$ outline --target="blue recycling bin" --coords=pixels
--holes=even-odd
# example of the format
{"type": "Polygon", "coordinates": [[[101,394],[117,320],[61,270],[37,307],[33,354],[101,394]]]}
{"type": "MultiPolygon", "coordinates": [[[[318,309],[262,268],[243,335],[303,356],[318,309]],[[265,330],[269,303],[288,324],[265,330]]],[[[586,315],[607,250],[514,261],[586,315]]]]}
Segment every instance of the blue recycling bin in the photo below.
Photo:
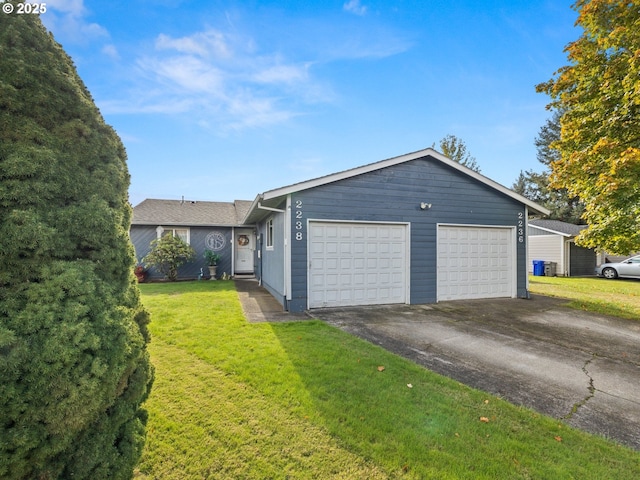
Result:
{"type": "Polygon", "coordinates": [[[533,275],[536,276],[544,276],[545,268],[545,262],[540,260],[533,260],[533,275]]]}

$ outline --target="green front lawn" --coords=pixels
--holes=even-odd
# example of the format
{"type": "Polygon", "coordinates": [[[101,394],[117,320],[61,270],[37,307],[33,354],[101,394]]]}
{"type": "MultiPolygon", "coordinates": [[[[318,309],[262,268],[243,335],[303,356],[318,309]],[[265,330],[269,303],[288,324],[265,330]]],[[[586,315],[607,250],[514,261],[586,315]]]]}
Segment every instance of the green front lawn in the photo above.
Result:
{"type": "Polygon", "coordinates": [[[630,279],[619,279],[611,280],[595,277],[559,277],[529,276],[531,293],[570,299],[568,306],[579,309],[636,320],[640,319],[640,280],[630,279]]]}
{"type": "Polygon", "coordinates": [[[156,368],[156,382],[147,406],[150,414],[147,443],[136,479],[380,479],[536,478],[623,479],[640,478],[640,453],[573,429],[555,420],[513,405],[430,372],[406,360],[318,321],[250,325],[244,319],[232,281],[141,285],[144,303],[153,313],[151,355],[156,368]]]}

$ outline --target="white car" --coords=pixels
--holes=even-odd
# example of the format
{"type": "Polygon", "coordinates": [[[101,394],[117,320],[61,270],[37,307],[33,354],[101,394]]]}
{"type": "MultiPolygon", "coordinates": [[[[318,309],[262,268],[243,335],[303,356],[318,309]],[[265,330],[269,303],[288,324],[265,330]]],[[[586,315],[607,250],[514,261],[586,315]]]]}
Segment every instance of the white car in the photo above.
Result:
{"type": "Polygon", "coordinates": [[[595,273],[599,276],[609,279],[614,279],[619,277],[626,278],[636,278],[640,279],[640,255],[638,255],[617,263],[605,263],[596,268],[595,273]]]}

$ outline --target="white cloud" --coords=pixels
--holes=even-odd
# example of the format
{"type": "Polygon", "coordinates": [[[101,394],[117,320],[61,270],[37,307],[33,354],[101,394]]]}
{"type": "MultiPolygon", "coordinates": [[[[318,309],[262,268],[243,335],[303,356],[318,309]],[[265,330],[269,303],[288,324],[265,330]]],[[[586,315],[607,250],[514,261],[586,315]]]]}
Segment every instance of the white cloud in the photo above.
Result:
{"type": "MultiPolygon", "coordinates": [[[[356,28],[343,28],[338,25],[312,21],[304,25],[307,35],[302,43],[297,40],[292,44],[278,42],[275,47],[267,43],[270,38],[267,33],[264,40],[251,34],[252,30],[237,22],[228,22],[228,27],[207,28],[187,34],[176,36],[159,32],[151,43],[152,48],[134,58],[131,65],[119,71],[129,78],[129,88],[123,87],[113,93],[113,100],[99,102],[104,114],[160,114],[189,116],[189,120],[202,128],[223,133],[240,129],[260,127],[286,122],[293,118],[308,114],[315,105],[333,102],[336,98],[331,86],[314,75],[314,70],[337,60],[361,58],[379,58],[396,54],[409,48],[409,42],[379,24],[360,25],[356,28]]],[[[358,2],[345,3],[345,10],[363,13],[367,10],[358,2]]],[[[119,53],[115,47],[102,50],[113,58],[119,53]]],[[[289,32],[293,38],[302,23],[289,32]]],[[[132,51],[123,49],[123,56],[132,51]]],[[[83,11],[78,6],[74,11],[83,11]]]]}
{"type": "MultiPolygon", "coordinates": [[[[100,52],[104,56],[91,64],[96,70],[101,62],[113,70],[104,72],[105,77],[115,82],[113,89],[105,87],[99,105],[104,113],[134,114],[157,113],[172,115],[189,115],[193,123],[218,129],[222,126],[235,129],[279,123],[309,112],[313,105],[332,102],[335,98],[331,85],[314,75],[315,70],[337,60],[386,57],[406,50],[410,45],[403,37],[381,25],[345,17],[348,26],[313,18],[308,21],[292,21],[287,35],[264,27],[265,20],[251,19],[245,23],[229,14],[225,16],[226,22],[186,34],[157,33],[153,39],[142,39],[138,45],[121,44],[101,25],[91,21],[92,13],[82,0],[52,0],[47,3],[47,14],[41,18],[61,43],[75,43],[100,52]],[[276,34],[277,44],[270,44],[276,34]],[[289,44],[287,38],[296,39],[289,44]]],[[[343,10],[362,16],[368,9],[357,0],[344,0],[343,10]]],[[[272,28],[283,23],[270,21],[272,28]]]]}
{"type": "Polygon", "coordinates": [[[275,84],[279,83],[288,84],[294,84],[300,82],[304,82],[308,80],[308,65],[301,66],[289,65],[273,65],[257,72],[253,76],[254,80],[259,83],[268,83],[275,84]]]}
{"type": "Polygon", "coordinates": [[[187,95],[203,93],[207,93],[216,95],[221,90],[223,83],[223,73],[219,71],[216,67],[192,56],[176,56],[164,59],[153,59],[141,60],[137,63],[142,69],[153,74],[159,82],[187,95]]]}
{"type": "Polygon", "coordinates": [[[360,0],[350,0],[343,5],[343,9],[348,12],[361,16],[365,15],[367,11],[367,7],[360,4],[360,0]]]}
{"type": "Polygon", "coordinates": [[[84,0],[55,0],[46,2],[48,12],[40,17],[44,25],[50,30],[55,33],[57,40],[63,43],[69,42],[79,44],[88,43],[97,39],[108,38],[109,34],[107,30],[99,24],[90,22],[86,18],[89,13],[84,5],[84,0]]]}
{"type": "Polygon", "coordinates": [[[107,56],[113,59],[114,60],[119,60],[120,56],[116,47],[112,44],[108,44],[103,47],[101,51],[107,56]]]}
{"type": "Polygon", "coordinates": [[[182,114],[193,109],[193,103],[192,99],[180,99],[166,94],[159,90],[155,91],[138,91],[132,94],[131,98],[119,100],[110,100],[100,101],[100,111],[106,114],[164,114],[169,115],[182,114]]]}
{"type": "Polygon", "coordinates": [[[305,105],[330,98],[327,90],[314,82],[309,73],[311,63],[297,64],[287,61],[282,54],[257,54],[255,41],[237,35],[232,37],[216,30],[208,30],[177,38],[164,34],[157,35],[154,44],[155,50],[136,60],[133,81],[136,85],[129,90],[130,101],[101,102],[101,109],[106,113],[144,113],[189,114],[195,123],[204,128],[232,130],[262,126],[284,122],[300,114],[305,105]]]}
{"type": "Polygon", "coordinates": [[[294,112],[279,108],[276,104],[274,99],[265,97],[259,98],[253,96],[250,92],[245,92],[237,95],[230,99],[228,105],[228,112],[234,120],[230,122],[229,127],[236,130],[251,127],[259,127],[276,123],[282,123],[298,115],[294,112]]]}
{"type": "Polygon", "coordinates": [[[227,58],[232,55],[222,33],[214,30],[207,30],[207,31],[194,34],[195,35],[179,38],[172,38],[164,34],[160,34],[157,38],[155,44],[156,48],[160,50],[174,50],[182,53],[208,57],[227,58]]]}
{"type": "Polygon", "coordinates": [[[75,16],[83,16],[86,12],[83,2],[85,0],[47,0],[47,9],[52,8],[61,12],[75,16]]]}

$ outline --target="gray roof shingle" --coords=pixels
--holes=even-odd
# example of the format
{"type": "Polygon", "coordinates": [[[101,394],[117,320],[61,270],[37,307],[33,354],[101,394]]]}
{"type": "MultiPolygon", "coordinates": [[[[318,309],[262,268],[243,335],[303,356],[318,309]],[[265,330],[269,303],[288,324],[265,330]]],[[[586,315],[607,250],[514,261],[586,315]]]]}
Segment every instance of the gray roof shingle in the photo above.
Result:
{"type": "Polygon", "coordinates": [[[251,205],[252,201],[236,200],[232,202],[185,201],[177,200],[146,199],[133,208],[132,225],[161,225],[184,226],[239,226],[251,205]]]}
{"type": "Polygon", "coordinates": [[[557,220],[535,219],[528,222],[530,225],[539,227],[554,231],[563,234],[573,236],[577,236],[581,230],[587,228],[587,225],[577,225],[557,220]]]}

